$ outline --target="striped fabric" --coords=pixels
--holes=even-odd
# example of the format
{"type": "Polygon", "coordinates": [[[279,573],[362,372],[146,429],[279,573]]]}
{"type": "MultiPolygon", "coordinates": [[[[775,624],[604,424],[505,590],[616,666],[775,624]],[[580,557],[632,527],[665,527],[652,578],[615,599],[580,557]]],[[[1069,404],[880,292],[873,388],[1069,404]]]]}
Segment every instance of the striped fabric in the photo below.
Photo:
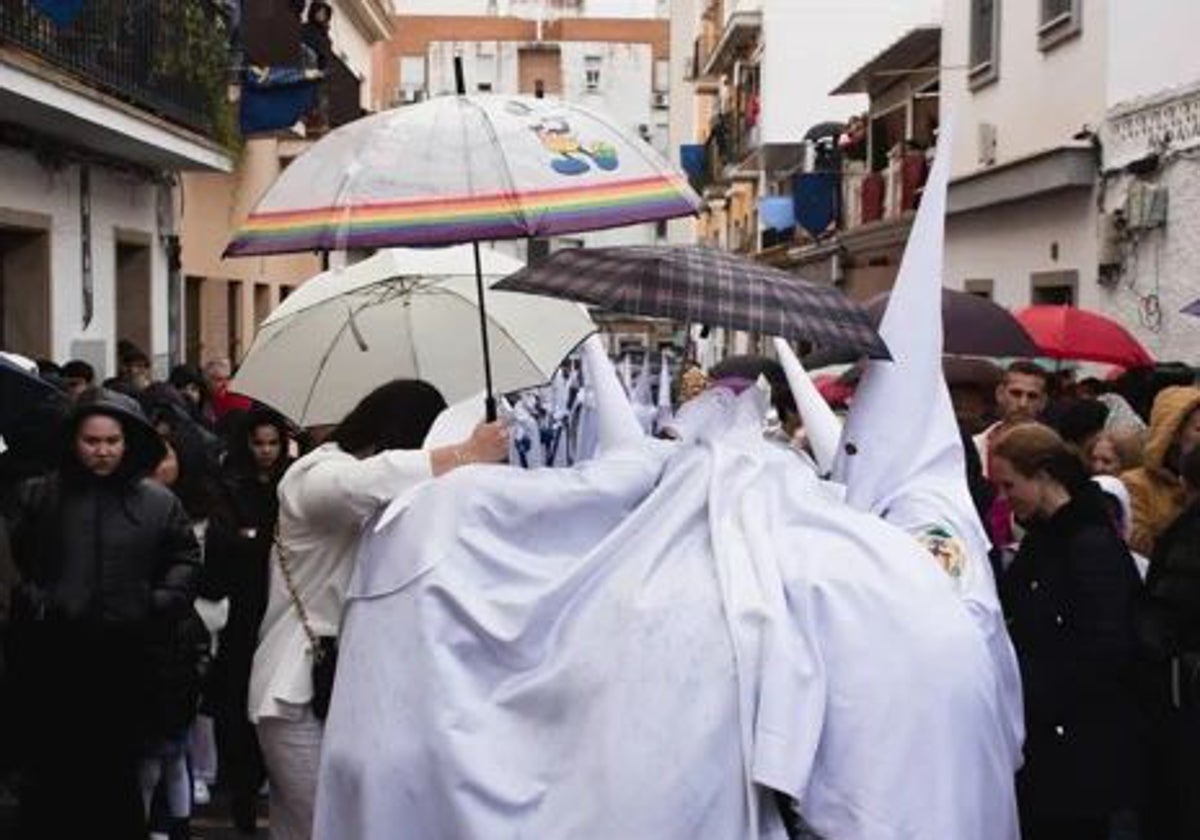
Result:
{"type": "Polygon", "coordinates": [[[519,193],[419,200],[277,212],[258,212],[250,216],[226,250],[226,257],[343,249],[449,244],[462,242],[542,236],[622,226],[691,214],[694,210],[687,185],[682,179],[658,175],[652,177],[519,193]]]}
{"type": "Polygon", "coordinates": [[[833,287],[816,284],[789,273],[725,252],[709,248],[632,247],[562,250],[537,265],[526,268],[500,281],[493,288],[575,300],[611,311],[702,324],[808,342],[816,349],[845,351],[859,356],[886,359],[891,357],[864,309],[833,287]]]}

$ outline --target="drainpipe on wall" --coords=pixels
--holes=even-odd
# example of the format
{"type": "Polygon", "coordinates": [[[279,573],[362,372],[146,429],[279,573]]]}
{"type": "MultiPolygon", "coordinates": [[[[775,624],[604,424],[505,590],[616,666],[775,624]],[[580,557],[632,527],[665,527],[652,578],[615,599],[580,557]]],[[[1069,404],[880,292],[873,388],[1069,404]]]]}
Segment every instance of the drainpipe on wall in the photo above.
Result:
{"type": "Polygon", "coordinates": [[[184,313],[181,268],[181,246],[175,209],[175,190],[183,190],[173,173],[165,173],[158,182],[157,221],[159,242],[165,254],[167,265],[167,344],[168,370],[180,363],[184,317],[198,317],[200,313],[184,313]]]}

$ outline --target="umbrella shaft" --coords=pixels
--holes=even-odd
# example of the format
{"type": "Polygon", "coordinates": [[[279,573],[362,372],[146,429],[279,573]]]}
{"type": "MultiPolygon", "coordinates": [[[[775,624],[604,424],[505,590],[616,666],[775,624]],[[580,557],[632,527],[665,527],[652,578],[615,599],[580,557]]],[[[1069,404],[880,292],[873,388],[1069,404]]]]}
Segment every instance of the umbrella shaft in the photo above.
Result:
{"type": "Polygon", "coordinates": [[[484,370],[486,402],[486,419],[490,422],[497,418],[497,409],[493,386],[487,316],[486,312],[485,289],[483,279],[480,249],[478,242],[474,242],[473,248],[478,306],[480,322],[480,332],[484,370]]]}

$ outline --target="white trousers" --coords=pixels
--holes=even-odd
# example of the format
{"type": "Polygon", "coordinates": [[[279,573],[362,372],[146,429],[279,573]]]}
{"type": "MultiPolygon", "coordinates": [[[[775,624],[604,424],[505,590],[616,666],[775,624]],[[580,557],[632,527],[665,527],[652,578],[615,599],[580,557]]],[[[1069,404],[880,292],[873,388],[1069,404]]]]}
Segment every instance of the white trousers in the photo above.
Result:
{"type": "Polygon", "coordinates": [[[310,706],[304,705],[302,717],[296,720],[277,718],[261,718],[256,728],[267,771],[270,789],[269,812],[270,836],[273,840],[310,840],[312,834],[323,725],[313,715],[310,706]]]}

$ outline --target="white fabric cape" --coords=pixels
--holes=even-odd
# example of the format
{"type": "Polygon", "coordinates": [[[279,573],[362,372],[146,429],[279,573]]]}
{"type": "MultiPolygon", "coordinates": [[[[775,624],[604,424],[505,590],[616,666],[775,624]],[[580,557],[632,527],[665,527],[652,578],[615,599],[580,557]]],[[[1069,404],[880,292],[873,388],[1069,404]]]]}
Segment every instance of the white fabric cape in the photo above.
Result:
{"type": "Polygon", "coordinates": [[[388,512],[364,538],[343,629],[337,684],[323,745],[316,828],[319,840],[465,838],[734,839],[784,836],[775,810],[764,806],[760,785],[788,792],[820,835],[838,840],[1011,840],[1016,837],[1008,714],[992,649],[951,580],[912,537],[871,514],[855,512],[795,454],[761,439],[763,396],[753,388],[736,401],[724,390],[702,399],[724,401],[681,445],[644,441],[571,469],[521,471],[503,467],[469,467],[425,485],[402,510],[388,512]]]}

